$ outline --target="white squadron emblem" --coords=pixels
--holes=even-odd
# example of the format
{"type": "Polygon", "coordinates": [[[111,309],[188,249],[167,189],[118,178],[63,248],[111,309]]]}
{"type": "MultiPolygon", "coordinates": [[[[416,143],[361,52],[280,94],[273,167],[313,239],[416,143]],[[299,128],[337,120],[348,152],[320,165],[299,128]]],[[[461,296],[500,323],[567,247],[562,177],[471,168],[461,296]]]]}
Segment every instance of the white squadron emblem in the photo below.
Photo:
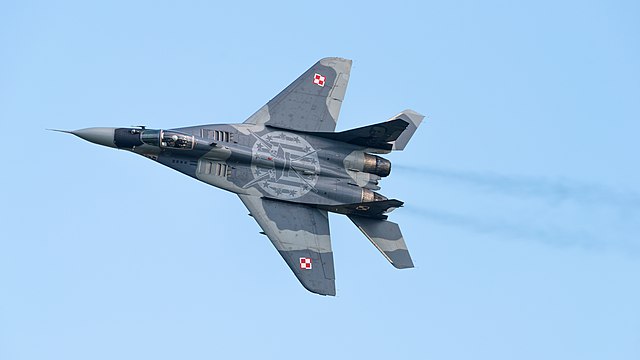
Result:
{"type": "Polygon", "coordinates": [[[299,135],[282,131],[275,131],[260,136],[253,134],[256,140],[252,148],[252,160],[251,171],[254,179],[245,185],[244,189],[255,185],[273,197],[284,199],[291,199],[300,197],[312,190],[317,183],[320,167],[316,150],[303,138],[299,135]]]}

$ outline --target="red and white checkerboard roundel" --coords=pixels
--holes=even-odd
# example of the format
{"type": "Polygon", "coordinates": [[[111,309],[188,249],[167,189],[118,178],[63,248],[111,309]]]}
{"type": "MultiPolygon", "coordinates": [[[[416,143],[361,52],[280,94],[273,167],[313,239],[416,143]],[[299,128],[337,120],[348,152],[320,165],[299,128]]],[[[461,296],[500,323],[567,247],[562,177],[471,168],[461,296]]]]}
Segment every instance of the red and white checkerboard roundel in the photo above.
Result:
{"type": "Polygon", "coordinates": [[[322,87],[324,86],[326,77],[319,74],[315,73],[313,83],[318,85],[322,87]]]}
{"type": "Polygon", "coordinates": [[[300,268],[303,269],[312,269],[312,258],[302,257],[299,259],[300,263],[300,268]]]}

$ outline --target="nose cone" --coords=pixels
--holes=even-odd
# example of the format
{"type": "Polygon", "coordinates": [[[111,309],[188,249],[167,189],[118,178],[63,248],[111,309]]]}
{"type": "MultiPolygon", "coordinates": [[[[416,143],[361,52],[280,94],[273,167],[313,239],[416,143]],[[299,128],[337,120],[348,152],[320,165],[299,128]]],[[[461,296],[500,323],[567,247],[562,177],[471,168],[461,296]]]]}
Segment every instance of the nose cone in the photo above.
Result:
{"type": "Polygon", "coordinates": [[[116,146],[114,142],[115,128],[97,127],[89,128],[72,131],[70,133],[75,135],[87,141],[97,144],[109,147],[116,148],[116,146]]]}

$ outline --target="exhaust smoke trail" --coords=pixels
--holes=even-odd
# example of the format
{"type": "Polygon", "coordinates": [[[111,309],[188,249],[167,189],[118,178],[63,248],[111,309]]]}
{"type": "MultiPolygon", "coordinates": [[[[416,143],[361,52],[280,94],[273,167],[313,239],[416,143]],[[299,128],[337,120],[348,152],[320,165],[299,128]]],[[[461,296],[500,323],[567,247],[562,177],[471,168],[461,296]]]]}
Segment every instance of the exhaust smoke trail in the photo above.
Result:
{"type": "Polygon", "coordinates": [[[505,220],[490,219],[466,215],[427,208],[405,205],[404,207],[411,215],[418,216],[432,222],[447,226],[459,228],[473,233],[494,235],[513,239],[528,240],[535,240],[550,245],[560,247],[578,247],[595,250],[613,247],[619,247],[619,243],[613,244],[603,240],[584,230],[578,231],[572,231],[551,225],[543,225],[539,226],[516,223],[505,220]]]}
{"type": "Polygon", "coordinates": [[[472,213],[465,214],[458,211],[451,212],[442,208],[452,208],[452,203],[442,204],[442,207],[432,203],[430,208],[406,204],[405,208],[409,214],[420,217],[428,221],[465,230],[477,234],[490,234],[503,238],[526,240],[532,240],[558,247],[576,247],[593,250],[615,250],[636,255],[640,253],[640,195],[630,192],[623,192],[606,186],[568,181],[554,181],[543,178],[450,170],[426,167],[420,168],[398,165],[394,169],[442,180],[446,184],[480,188],[493,205],[491,208],[475,209],[464,208],[472,213]],[[514,207],[494,201],[492,194],[508,195],[515,200],[520,199],[521,203],[516,202],[514,207]],[[543,203],[530,203],[524,199],[543,200],[543,203]]]}
{"type": "Polygon", "coordinates": [[[640,212],[640,195],[629,191],[620,191],[606,186],[565,180],[553,180],[541,177],[513,176],[487,173],[453,170],[429,167],[412,167],[414,166],[394,165],[394,169],[402,171],[415,173],[447,181],[454,181],[463,185],[471,185],[495,192],[517,197],[529,197],[543,199],[552,202],[573,201],[584,205],[605,206],[627,211],[640,212]]]}

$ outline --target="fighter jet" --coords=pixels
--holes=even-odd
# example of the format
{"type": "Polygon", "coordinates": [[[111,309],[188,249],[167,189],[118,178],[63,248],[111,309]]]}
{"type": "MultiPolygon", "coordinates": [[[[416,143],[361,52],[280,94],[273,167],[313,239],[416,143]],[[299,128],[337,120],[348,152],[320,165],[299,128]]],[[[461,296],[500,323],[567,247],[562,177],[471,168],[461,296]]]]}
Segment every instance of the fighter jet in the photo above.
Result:
{"type": "Polygon", "coordinates": [[[143,126],[123,128],[95,127],[67,132],[93,143],[139,154],[205,183],[237,194],[256,221],[303,286],[314,294],[336,295],[334,266],[328,212],[346,215],[394,267],[402,269],[414,266],[398,224],[387,220],[389,212],[403,205],[402,201],[388,198],[378,193],[380,180],[390,174],[391,162],[378,155],[404,149],[425,116],[411,110],[405,110],[385,122],[340,132],[334,131],[349,80],[352,60],[331,57],[320,60],[243,123],[233,124],[215,124],[168,129],[150,129],[143,126]]]}

